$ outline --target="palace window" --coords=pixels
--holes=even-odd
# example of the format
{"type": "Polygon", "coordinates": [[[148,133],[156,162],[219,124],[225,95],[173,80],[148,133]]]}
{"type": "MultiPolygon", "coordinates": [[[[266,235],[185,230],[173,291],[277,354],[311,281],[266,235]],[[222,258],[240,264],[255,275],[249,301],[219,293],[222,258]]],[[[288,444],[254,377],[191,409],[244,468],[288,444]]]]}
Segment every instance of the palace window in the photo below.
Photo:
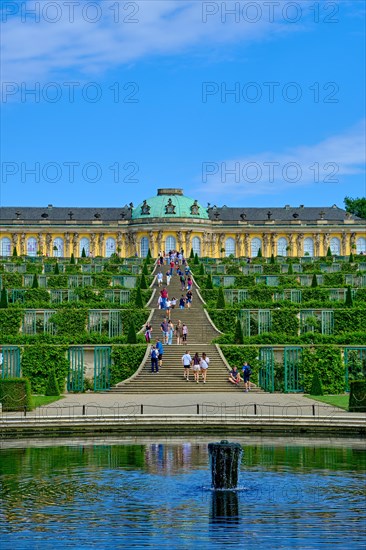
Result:
{"type": "Polygon", "coordinates": [[[307,238],[304,239],[304,255],[307,256],[313,257],[314,255],[314,242],[312,238],[307,237],[307,238]]]}
{"type": "Polygon", "coordinates": [[[286,238],[282,237],[278,239],[277,244],[277,255],[280,256],[287,256],[287,250],[288,242],[286,238]]]}
{"type": "Polygon", "coordinates": [[[258,254],[258,252],[262,245],[262,242],[260,238],[259,238],[256,237],[251,240],[251,255],[252,257],[256,257],[258,254]]]}
{"type": "Polygon", "coordinates": [[[111,257],[112,254],[116,253],[116,242],[114,238],[110,237],[106,239],[105,248],[105,255],[107,258],[111,257]]]}
{"type": "Polygon", "coordinates": [[[170,251],[177,250],[177,246],[175,237],[171,236],[170,236],[166,238],[165,247],[165,252],[167,253],[170,251]]]}
{"type": "Polygon", "coordinates": [[[82,257],[82,253],[83,249],[84,249],[86,257],[89,257],[90,249],[90,242],[88,238],[85,237],[81,239],[79,245],[79,257],[82,257]]]}
{"type": "MultiPolygon", "coordinates": [[[[192,245],[193,253],[198,255],[199,258],[201,255],[201,239],[198,237],[193,237],[192,241],[192,245]]],[[[187,252],[188,254],[188,251],[187,252]]]]}
{"type": "MultiPolygon", "coordinates": [[[[366,238],[361,237],[357,239],[356,244],[356,250],[357,254],[361,254],[361,251],[364,255],[366,252],[366,238]]],[[[3,254],[4,256],[4,253],[3,254]]]]}
{"type": "Polygon", "coordinates": [[[58,237],[59,238],[55,238],[53,242],[53,256],[56,257],[63,257],[64,255],[64,242],[62,238],[58,237]],[[55,248],[56,246],[57,250],[55,248]]]}
{"type": "Polygon", "coordinates": [[[231,238],[227,238],[225,242],[225,256],[227,257],[231,255],[234,255],[235,257],[235,241],[234,239],[230,237],[231,238]]]}
{"type": "Polygon", "coordinates": [[[4,256],[10,256],[11,254],[11,243],[10,238],[5,237],[5,238],[2,239],[1,244],[1,255],[4,256]]]}
{"type": "Polygon", "coordinates": [[[330,241],[330,249],[332,254],[335,255],[340,255],[340,239],[336,237],[333,237],[330,241]]]}
{"type": "Polygon", "coordinates": [[[140,255],[142,258],[146,258],[148,253],[149,245],[149,241],[147,237],[142,237],[140,243],[140,255]]]}
{"type": "Polygon", "coordinates": [[[36,256],[37,254],[37,242],[36,238],[32,237],[29,237],[27,241],[27,255],[30,256],[36,256]]]}

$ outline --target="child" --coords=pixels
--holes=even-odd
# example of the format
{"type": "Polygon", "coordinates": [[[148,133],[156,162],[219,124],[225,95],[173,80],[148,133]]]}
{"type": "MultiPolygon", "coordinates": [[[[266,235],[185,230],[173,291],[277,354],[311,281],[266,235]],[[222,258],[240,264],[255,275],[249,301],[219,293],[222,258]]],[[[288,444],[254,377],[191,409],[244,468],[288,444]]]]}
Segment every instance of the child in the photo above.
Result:
{"type": "Polygon", "coordinates": [[[183,342],[186,342],[187,340],[188,330],[187,326],[183,323],[183,329],[182,327],[183,333],[183,342]]]}

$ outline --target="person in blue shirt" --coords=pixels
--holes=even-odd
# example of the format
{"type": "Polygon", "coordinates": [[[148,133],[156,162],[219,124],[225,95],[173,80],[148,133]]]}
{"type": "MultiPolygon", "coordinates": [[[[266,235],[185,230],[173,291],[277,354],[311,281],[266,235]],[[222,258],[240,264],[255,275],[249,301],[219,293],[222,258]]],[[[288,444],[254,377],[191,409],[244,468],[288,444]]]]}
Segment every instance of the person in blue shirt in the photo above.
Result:
{"type": "Polygon", "coordinates": [[[159,367],[161,367],[163,358],[164,350],[162,342],[158,339],[156,341],[156,347],[158,351],[158,361],[159,367]]]}
{"type": "Polygon", "coordinates": [[[159,372],[158,361],[158,351],[154,345],[153,347],[152,345],[150,354],[151,360],[151,371],[152,373],[156,372],[157,373],[159,372]]]}
{"type": "Polygon", "coordinates": [[[239,384],[241,379],[240,374],[236,366],[235,365],[231,371],[230,371],[228,379],[229,382],[234,384],[237,385],[239,384]]]}
{"type": "Polygon", "coordinates": [[[250,365],[246,362],[244,362],[242,369],[244,385],[244,391],[247,392],[249,391],[250,387],[250,377],[252,373],[250,365]]]}

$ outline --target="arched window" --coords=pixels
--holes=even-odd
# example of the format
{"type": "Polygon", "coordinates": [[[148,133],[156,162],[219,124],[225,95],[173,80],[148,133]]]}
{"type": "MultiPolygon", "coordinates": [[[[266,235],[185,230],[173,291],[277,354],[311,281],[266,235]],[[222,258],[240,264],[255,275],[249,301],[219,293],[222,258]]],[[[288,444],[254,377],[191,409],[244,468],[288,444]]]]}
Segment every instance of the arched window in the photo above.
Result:
{"type": "Polygon", "coordinates": [[[314,255],[314,242],[312,238],[308,237],[304,239],[304,255],[307,256],[313,257],[314,255]]]}
{"type": "Polygon", "coordinates": [[[27,255],[30,256],[36,256],[37,254],[37,242],[36,238],[32,237],[29,237],[27,241],[27,255]]]}
{"type": "Polygon", "coordinates": [[[1,244],[1,255],[4,256],[10,256],[11,254],[11,239],[6,237],[2,239],[1,244]]]}
{"type": "MultiPolygon", "coordinates": [[[[357,254],[366,254],[366,238],[361,237],[357,239],[356,244],[356,250],[357,254]]],[[[4,256],[4,253],[3,254],[4,256]]]]}
{"type": "Polygon", "coordinates": [[[251,257],[256,257],[258,254],[258,252],[262,245],[261,239],[256,237],[251,240],[251,257]]]}
{"type": "Polygon", "coordinates": [[[90,249],[90,242],[88,238],[85,237],[81,239],[79,245],[79,257],[82,257],[83,248],[84,249],[86,257],[89,257],[90,249]]]}
{"type": "Polygon", "coordinates": [[[166,238],[165,247],[165,252],[167,253],[170,251],[172,251],[177,249],[177,246],[175,237],[171,236],[170,236],[166,238]]]}
{"type": "Polygon", "coordinates": [[[282,237],[278,239],[277,244],[277,255],[280,256],[287,256],[287,250],[288,242],[286,238],[282,237]]]}
{"type": "Polygon", "coordinates": [[[109,238],[106,239],[105,246],[105,255],[107,258],[111,257],[112,254],[116,253],[116,242],[114,238],[109,237],[109,238]]]}
{"type": "Polygon", "coordinates": [[[201,239],[198,237],[193,237],[192,242],[192,246],[193,252],[195,255],[196,253],[199,258],[201,255],[201,239]]]}
{"type": "Polygon", "coordinates": [[[147,237],[142,237],[140,243],[140,255],[142,258],[146,258],[148,253],[149,245],[149,241],[147,237]]]}
{"type": "Polygon", "coordinates": [[[64,242],[62,238],[58,237],[59,238],[55,238],[53,242],[53,256],[56,257],[63,257],[64,255],[64,242]]]}
{"type": "Polygon", "coordinates": [[[336,237],[332,237],[330,241],[330,249],[332,254],[335,255],[340,255],[340,239],[336,237]]]}
{"type": "Polygon", "coordinates": [[[225,256],[227,257],[231,255],[234,255],[235,257],[235,240],[232,238],[230,237],[226,239],[225,244],[225,256]]]}

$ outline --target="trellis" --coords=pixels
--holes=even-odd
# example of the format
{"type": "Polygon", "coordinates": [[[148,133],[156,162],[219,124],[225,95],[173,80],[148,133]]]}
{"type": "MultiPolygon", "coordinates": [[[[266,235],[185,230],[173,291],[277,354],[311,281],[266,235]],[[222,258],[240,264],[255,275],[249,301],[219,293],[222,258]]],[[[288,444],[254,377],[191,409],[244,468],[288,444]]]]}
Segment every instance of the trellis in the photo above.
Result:
{"type": "Polygon", "coordinates": [[[225,302],[231,305],[235,303],[241,303],[249,299],[249,291],[246,289],[224,289],[225,302]]]}
{"type": "MultiPolygon", "coordinates": [[[[312,283],[313,275],[306,274],[302,275],[300,273],[299,277],[300,285],[302,286],[306,286],[310,287],[312,283]]],[[[323,275],[316,275],[316,277],[318,285],[323,285],[324,281],[324,279],[323,275]]]]}
{"type": "Polygon", "coordinates": [[[321,313],[321,331],[323,335],[332,335],[334,331],[334,311],[332,310],[322,310],[321,313]]]}
{"type": "Polygon", "coordinates": [[[350,382],[353,380],[366,380],[366,347],[345,347],[344,350],[345,378],[345,383],[346,391],[349,391],[350,387],[350,382]]]}
{"type": "Polygon", "coordinates": [[[303,392],[303,384],[301,372],[302,347],[284,347],[284,363],[285,385],[285,392],[290,393],[303,392]]]}
{"type": "Polygon", "coordinates": [[[26,310],[24,313],[23,319],[22,330],[23,334],[33,335],[36,334],[36,310],[26,310]]]}
{"type": "Polygon", "coordinates": [[[263,275],[261,276],[257,276],[255,279],[256,284],[264,284],[268,286],[278,286],[279,284],[279,277],[275,275],[271,275],[267,276],[263,275]]]}
{"type": "Polygon", "coordinates": [[[2,354],[1,375],[3,379],[8,378],[19,378],[21,373],[20,353],[20,349],[16,346],[2,346],[2,354]]]}
{"type": "Polygon", "coordinates": [[[79,346],[69,348],[68,352],[69,362],[69,368],[67,382],[67,390],[70,392],[82,392],[84,388],[84,347],[79,346]]]}
{"type": "Polygon", "coordinates": [[[308,321],[311,317],[313,320],[316,316],[314,310],[300,310],[300,334],[303,334],[309,332],[314,332],[316,327],[313,322],[309,323],[308,321]]]}
{"type": "Polygon", "coordinates": [[[123,327],[122,321],[121,314],[120,310],[88,310],[88,331],[98,333],[98,334],[107,333],[109,337],[121,336],[123,327]]]}
{"type": "Polygon", "coordinates": [[[267,333],[271,331],[272,327],[272,314],[271,310],[258,310],[258,334],[267,333]]]}
{"type": "Polygon", "coordinates": [[[11,303],[24,303],[25,299],[25,295],[26,291],[25,289],[13,289],[11,292],[11,303]]]}
{"type": "Polygon", "coordinates": [[[136,284],[136,277],[132,276],[113,276],[112,279],[112,286],[121,286],[127,288],[135,288],[136,284]]]}
{"type": "Polygon", "coordinates": [[[94,391],[104,391],[110,388],[110,377],[111,355],[111,348],[103,346],[96,346],[94,349],[94,391]]]}
{"type": "Polygon", "coordinates": [[[242,332],[243,330],[243,334],[245,337],[251,335],[250,316],[250,310],[248,309],[240,309],[238,313],[238,318],[241,324],[242,332]]]}
{"type": "Polygon", "coordinates": [[[261,365],[259,371],[259,386],[263,388],[266,392],[274,392],[274,352],[272,347],[261,347],[260,350],[259,360],[261,365]]]}
{"type": "Polygon", "coordinates": [[[105,300],[112,302],[110,303],[126,304],[130,302],[131,300],[131,291],[129,290],[107,290],[104,292],[104,296],[105,300]]]}

